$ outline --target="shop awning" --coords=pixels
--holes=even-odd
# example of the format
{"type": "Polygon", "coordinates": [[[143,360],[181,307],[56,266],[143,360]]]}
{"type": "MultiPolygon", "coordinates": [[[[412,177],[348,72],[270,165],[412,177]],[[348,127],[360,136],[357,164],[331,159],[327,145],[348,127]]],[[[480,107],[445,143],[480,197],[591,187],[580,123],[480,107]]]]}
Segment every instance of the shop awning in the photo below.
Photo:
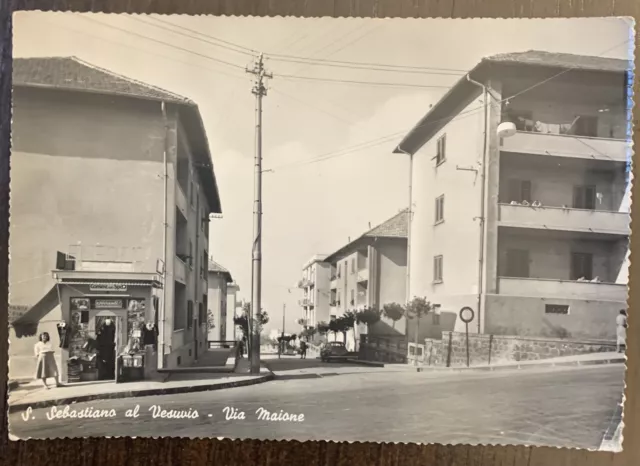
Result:
{"type": "Polygon", "coordinates": [[[45,316],[60,304],[56,285],[54,285],[39,301],[11,323],[13,325],[28,324],[37,323],[45,316]]]}

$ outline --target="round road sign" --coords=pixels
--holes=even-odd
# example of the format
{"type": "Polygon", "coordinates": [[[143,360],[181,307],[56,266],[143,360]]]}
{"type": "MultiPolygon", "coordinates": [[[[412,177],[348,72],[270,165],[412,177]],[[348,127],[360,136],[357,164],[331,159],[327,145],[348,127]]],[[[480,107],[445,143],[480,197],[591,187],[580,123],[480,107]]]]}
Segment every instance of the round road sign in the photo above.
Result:
{"type": "Polygon", "coordinates": [[[459,315],[460,319],[465,323],[470,323],[474,318],[475,314],[473,309],[469,307],[464,307],[460,310],[459,315]]]}

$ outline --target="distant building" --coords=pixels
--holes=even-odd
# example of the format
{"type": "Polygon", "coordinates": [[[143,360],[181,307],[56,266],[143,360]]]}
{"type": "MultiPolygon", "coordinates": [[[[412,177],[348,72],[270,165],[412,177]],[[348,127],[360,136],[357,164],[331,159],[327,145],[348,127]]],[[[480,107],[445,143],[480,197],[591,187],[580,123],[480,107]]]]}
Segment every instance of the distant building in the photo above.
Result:
{"type": "Polygon", "coordinates": [[[630,198],[630,162],[632,153],[628,135],[630,63],[623,60],[532,51],[493,56],[483,60],[445,94],[401,141],[395,153],[410,154],[413,159],[412,187],[413,211],[410,251],[410,296],[424,296],[441,306],[441,314],[424,320],[421,337],[436,337],[445,331],[465,329],[457,314],[466,305],[476,312],[469,331],[493,334],[542,336],[581,339],[615,339],[615,317],[620,309],[626,308],[630,198]],[[498,133],[510,126],[518,131],[498,133]]]}
{"type": "Polygon", "coordinates": [[[212,317],[214,327],[208,329],[208,340],[221,341],[233,340],[235,337],[235,327],[233,320],[235,309],[235,290],[239,288],[233,283],[232,276],[228,270],[213,260],[209,258],[208,267],[208,315],[212,317]],[[229,296],[230,292],[233,299],[232,307],[229,307],[229,296]]]}
{"type": "Polygon", "coordinates": [[[330,264],[323,262],[327,255],[315,255],[304,265],[302,273],[302,278],[297,285],[303,289],[303,297],[299,303],[303,311],[303,326],[310,327],[314,327],[320,322],[329,320],[330,294],[330,264]]]}
{"type": "Polygon", "coordinates": [[[222,211],[205,130],[197,105],[189,99],[113,73],[72,57],[13,59],[13,97],[10,252],[10,297],[13,309],[24,309],[13,316],[10,351],[10,378],[33,375],[33,346],[39,332],[48,331],[57,349],[63,334],[58,332],[58,323],[68,324],[62,347],[56,351],[63,379],[69,382],[116,378],[112,369],[99,376],[88,362],[83,373],[69,365],[89,357],[84,347],[106,321],[117,324],[114,336],[118,354],[137,335],[141,325],[150,325],[158,330],[156,352],[146,355],[145,365],[169,368],[191,364],[206,347],[206,322],[203,304],[207,302],[206,261],[209,241],[208,214],[222,211]]]}
{"type": "MultiPolygon", "coordinates": [[[[303,278],[303,284],[307,280],[321,285],[314,295],[314,311],[315,321],[329,321],[344,314],[348,310],[356,311],[369,307],[380,309],[386,304],[394,302],[404,304],[406,300],[407,231],[408,222],[407,211],[403,210],[386,221],[370,230],[320,261],[313,261],[305,266],[305,271],[315,270],[314,281],[303,278]],[[324,285],[328,276],[328,294],[324,285]]],[[[370,331],[373,335],[383,335],[400,336],[406,334],[406,323],[404,318],[395,323],[383,316],[380,322],[371,326],[370,331]]],[[[352,332],[348,332],[346,344],[351,349],[357,349],[358,343],[352,332]]],[[[366,331],[366,326],[361,325],[356,328],[356,335],[366,331]]],[[[342,339],[342,335],[336,335],[338,340],[342,339]]],[[[329,334],[331,340],[335,335],[329,334]]]]}
{"type": "Polygon", "coordinates": [[[234,317],[239,316],[243,310],[237,294],[240,290],[240,287],[234,282],[227,284],[227,300],[226,339],[237,341],[242,338],[242,333],[238,327],[234,324],[234,317]]]}

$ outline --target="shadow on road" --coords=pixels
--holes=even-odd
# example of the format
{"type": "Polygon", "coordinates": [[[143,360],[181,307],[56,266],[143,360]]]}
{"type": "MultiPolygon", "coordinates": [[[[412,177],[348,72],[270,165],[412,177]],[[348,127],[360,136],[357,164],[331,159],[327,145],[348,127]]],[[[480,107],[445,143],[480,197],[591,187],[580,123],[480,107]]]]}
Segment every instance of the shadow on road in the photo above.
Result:
{"type": "Polygon", "coordinates": [[[323,368],[355,367],[353,364],[345,362],[323,362],[318,359],[302,359],[298,357],[288,356],[284,356],[280,359],[276,356],[273,357],[265,358],[262,361],[269,369],[276,372],[308,369],[323,368]]]}

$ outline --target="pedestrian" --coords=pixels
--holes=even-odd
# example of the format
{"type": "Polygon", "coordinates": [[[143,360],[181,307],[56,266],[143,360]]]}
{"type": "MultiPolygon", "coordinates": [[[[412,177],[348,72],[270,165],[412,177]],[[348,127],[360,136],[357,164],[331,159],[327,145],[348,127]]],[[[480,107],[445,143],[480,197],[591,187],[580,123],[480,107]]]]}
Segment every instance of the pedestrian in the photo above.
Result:
{"type": "Polygon", "coordinates": [[[54,350],[51,344],[49,332],[42,332],[39,337],[39,341],[34,346],[34,352],[37,360],[37,364],[35,378],[42,380],[44,387],[48,390],[47,379],[50,378],[54,378],[56,387],[60,386],[58,370],[54,355],[54,350]]]}
{"type": "Polygon", "coordinates": [[[300,349],[301,359],[306,359],[307,348],[307,344],[305,341],[301,340],[300,343],[300,349]]]}
{"type": "Polygon", "coordinates": [[[626,340],[627,318],[627,313],[625,309],[620,310],[619,314],[616,318],[616,325],[617,329],[616,333],[617,339],[617,351],[620,353],[624,353],[626,346],[626,340]]]}

